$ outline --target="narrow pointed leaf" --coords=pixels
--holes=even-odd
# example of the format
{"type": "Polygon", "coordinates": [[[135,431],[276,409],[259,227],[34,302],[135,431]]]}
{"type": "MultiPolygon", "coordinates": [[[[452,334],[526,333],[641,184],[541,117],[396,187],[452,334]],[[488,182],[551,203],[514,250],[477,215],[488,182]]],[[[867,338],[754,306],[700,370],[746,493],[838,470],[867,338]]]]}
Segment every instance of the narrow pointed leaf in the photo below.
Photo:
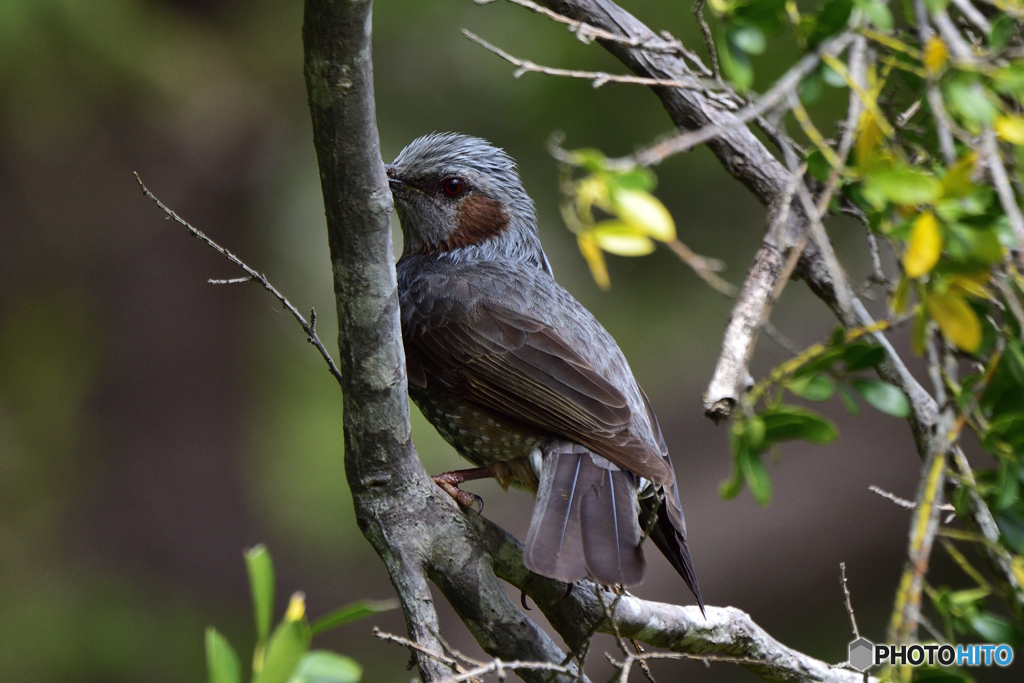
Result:
{"type": "Polygon", "coordinates": [[[299,663],[309,648],[312,635],[310,628],[305,619],[285,620],[275,629],[268,642],[262,668],[253,683],[286,683],[294,674],[299,663]]]}
{"type": "Polygon", "coordinates": [[[258,642],[264,643],[269,635],[273,612],[275,585],[275,576],[271,557],[266,547],[261,544],[247,550],[244,554],[251,588],[254,610],[254,615],[258,642]]]}
{"type": "Polygon", "coordinates": [[[378,601],[366,600],[361,600],[339,608],[315,621],[312,626],[312,634],[316,635],[337,627],[372,615],[377,614],[397,608],[398,604],[396,600],[382,600],[378,601]]]}
{"type": "Polygon", "coordinates": [[[228,641],[214,627],[209,627],[206,632],[205,644],[209,683],[241,683],[241,669],[239,659],[235,651],[228,641]]]}

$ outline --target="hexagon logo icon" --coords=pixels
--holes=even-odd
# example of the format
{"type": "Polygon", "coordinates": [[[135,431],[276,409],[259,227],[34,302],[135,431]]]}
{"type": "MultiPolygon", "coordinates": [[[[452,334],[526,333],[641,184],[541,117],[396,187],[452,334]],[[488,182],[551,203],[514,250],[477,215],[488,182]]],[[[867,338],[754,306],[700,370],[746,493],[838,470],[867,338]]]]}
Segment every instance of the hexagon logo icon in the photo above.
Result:
{"type": "Polygon", "coordinates": [[[874,666],[874,660],[873,653],[874,647],[873,643],[865,638],[861,637],[853,641],[849,644],[849,665],[858,671],[863,672],[874,666]]]}

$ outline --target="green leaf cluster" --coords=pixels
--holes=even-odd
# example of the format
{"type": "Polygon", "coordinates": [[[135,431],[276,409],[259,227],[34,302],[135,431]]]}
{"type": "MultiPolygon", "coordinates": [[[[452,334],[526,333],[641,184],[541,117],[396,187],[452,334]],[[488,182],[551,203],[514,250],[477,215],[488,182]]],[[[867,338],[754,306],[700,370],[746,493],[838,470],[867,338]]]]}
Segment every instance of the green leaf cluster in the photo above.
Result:
{"type": "MultiPolygon", "coordinates": [[[[313,636],[342,625],[396,607],[393,602],[361,601],[341,608],[310,624],[306,616],[304,597],[301,593],[294,594],[281,621],[272,630],[275,589],[274,567],[266,546],[259,545],[244,552],[253,600],[256,634],[251,670],[251,683],[356,683],[362,678],[362,667],[351,658],[328,651],[310,649],[313,636]]],[[[238,655],[227,639],[211,626],[206,631],[206,653],[209,683],[242,683],[242,669],[238,655]]]]}

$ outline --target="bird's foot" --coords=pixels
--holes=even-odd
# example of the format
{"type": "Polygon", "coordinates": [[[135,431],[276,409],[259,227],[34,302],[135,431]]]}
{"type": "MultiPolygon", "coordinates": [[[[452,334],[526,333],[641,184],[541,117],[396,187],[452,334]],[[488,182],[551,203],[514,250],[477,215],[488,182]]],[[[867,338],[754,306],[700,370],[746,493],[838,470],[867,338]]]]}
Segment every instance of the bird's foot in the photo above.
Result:
{"type": "Polygon", "coordinates": [[[447,493],[464,509],[472,509],[478,505],[477,513],[482,513],[484,505],[483,499],[477,495],[459,488],[460,484],[468,481],[493,476],[489,468],[475,468],[477,469],[462,470],[443,473],[432,477],[434,483],[447,493]]]}

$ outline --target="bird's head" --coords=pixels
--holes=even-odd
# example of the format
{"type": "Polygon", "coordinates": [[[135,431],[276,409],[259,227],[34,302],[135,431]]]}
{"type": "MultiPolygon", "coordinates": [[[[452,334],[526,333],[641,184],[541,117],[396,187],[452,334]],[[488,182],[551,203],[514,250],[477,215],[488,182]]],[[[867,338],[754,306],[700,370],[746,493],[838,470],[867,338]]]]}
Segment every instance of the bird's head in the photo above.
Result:
{"type": "Polygon", "coordinates": [[[509,258],[530,260],[549,270],[538,237],[534,207],[519,178],[514,161],[502,150],[481,139],[453,133],[424,135],[410,143],[386,169],[404,235],[404,254],[445,254],[458,258],[509,258]]]}

